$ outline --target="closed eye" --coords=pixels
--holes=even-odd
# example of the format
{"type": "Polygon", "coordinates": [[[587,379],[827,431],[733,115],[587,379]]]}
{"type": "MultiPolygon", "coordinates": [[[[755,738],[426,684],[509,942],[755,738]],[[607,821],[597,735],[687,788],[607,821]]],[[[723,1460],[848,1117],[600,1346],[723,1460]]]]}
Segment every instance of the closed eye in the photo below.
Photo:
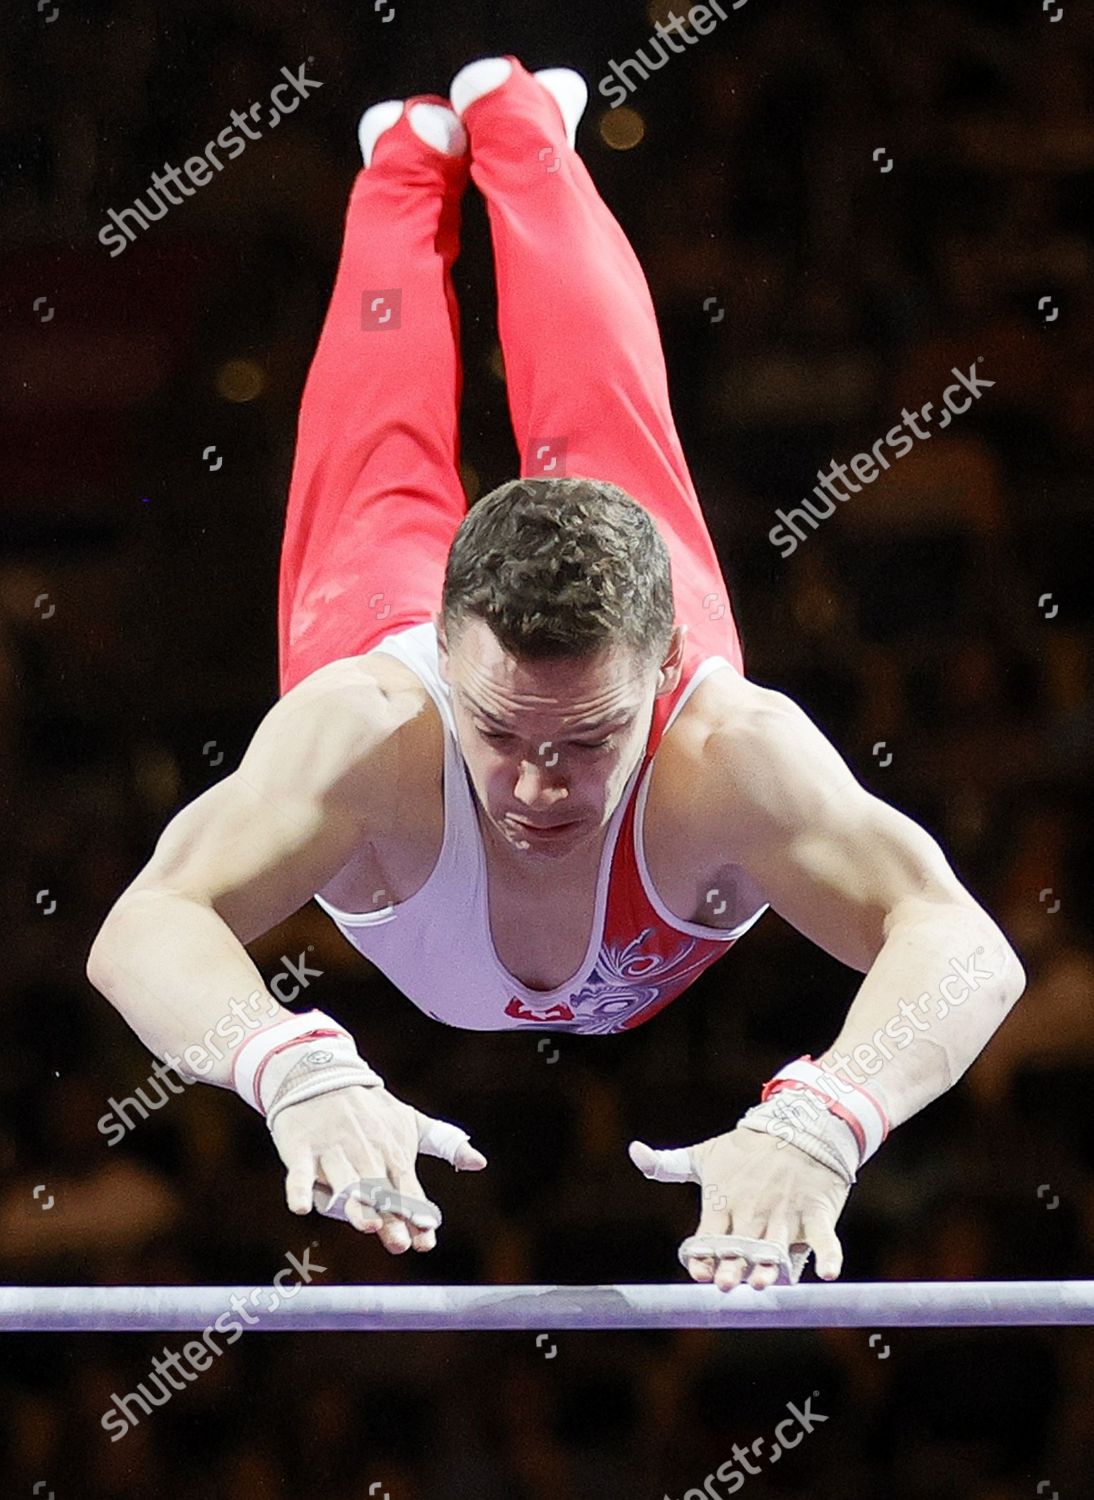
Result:
{"type": "MultiPolygon", "coordinates": [[[[613,737],[609,736],[604,739],[594,742],[571,741],[570,743],[578,747],[596,751],[607,748],[612,742],[613,737]]],[[[513,736],[503,732],[491,732],[476,726],[479,734],[483,739],[493,742],[509,741],[513,736]]]]}

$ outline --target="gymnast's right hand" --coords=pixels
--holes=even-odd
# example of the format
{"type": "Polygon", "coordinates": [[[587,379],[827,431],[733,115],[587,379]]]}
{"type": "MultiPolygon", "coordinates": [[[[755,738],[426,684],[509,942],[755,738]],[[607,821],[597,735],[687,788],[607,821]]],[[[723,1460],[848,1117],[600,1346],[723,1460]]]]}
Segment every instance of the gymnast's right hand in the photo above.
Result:
{"type": "Polygon", "coordinates": [[[442,1212],[427,1199],[414,1168],[419,1152],[445,1158],[456,1170],[482,1170],[487,1159],[470,1144],[467,1132],[453,1124],[427,1116],[388,1092],[383,1080],[358,1053],[353,1038],[340,1023],[319,1010],[294,1014],[255,1033],[233,1054],[232,1083],[241,1096],[263,1114],[287,1173],[286,1197],[289,1210],[302,1215],[314,1208],[329,1217],[342,1219],[364,1233],[376,1233],[389,1253],[433,1249],[442,1212]]]}
{"type": "Polygon", "coordinates": [[[414,1169],[418,1152],[445,1158],[456,1170],[481,1170],[488,1162],[470,1143],[466,1132],[449,1122],[433,1119],[395,1097],[385,1088],[352,1085],[289,1106],[278,1112],[270,1132],[287,1171],[286,1198],[290,1211],[303,1215],[314,1207],[329,1216],[343,1218],[363,1233],[376,1233],[389,1253],[400,1254],[410,1248],[423,1252],[434,1248],[441,1213],[428,1199],[414,1169]],[[366,1200],[370,1184],[379,1191],[372,1194],[377,1208],[366,1200]]]}

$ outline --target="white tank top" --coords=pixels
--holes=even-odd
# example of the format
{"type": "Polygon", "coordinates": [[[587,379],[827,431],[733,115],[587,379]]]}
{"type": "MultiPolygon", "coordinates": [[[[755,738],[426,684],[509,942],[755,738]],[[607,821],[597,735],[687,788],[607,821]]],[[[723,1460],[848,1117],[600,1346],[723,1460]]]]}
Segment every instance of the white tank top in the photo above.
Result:
{"type": "MultiPolygon", "coordinates": [[[[667,910],[652,884],[642,850],[641,829],[653,760],[651,747],[632,774],[609,824],[601,856],[588,949],[575,975],[550,992],[533,990],[509,973],[496,954],[490,930],[486,858],[476,811],[476,795],[458,745],[447,685],[439,674],[436,627],[431,620],[395,633],[372,649],[396,657],[419,676],[437,707],[444,727],[444,836],[439,858],[425,885],[408,900],[366,915],[343,912],[317,894],[315,898],[351,943],[424,1012],[437,1020],[467,1030],[535,1029],[601,1034],[627,1029],[646,1020],[674,998],[760,918],[767,904],[743,871],[727,896],[734,904],[728,931],[683,921],[667,910]]],[[[733,668],[722,656],[703,658],[674,694],[657,698],[650,742],[654,749],[700,681],[720,667],[733,668]]]]}

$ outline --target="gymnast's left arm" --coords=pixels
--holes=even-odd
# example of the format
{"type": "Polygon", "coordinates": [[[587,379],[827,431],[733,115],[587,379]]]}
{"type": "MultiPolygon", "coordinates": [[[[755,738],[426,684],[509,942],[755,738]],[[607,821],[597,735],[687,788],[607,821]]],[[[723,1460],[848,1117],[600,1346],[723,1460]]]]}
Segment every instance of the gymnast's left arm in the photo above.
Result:
{"type": "MultiPolygon", "coordinates": [[[[726,712],[706,743],[695,811],[725,830],[726,867],[742,866],[761,887],[774,910],[827,952],[864,975],[836,1039],[820,1057],[796,1059],[767,1082],[762,1102],[746,1113],[735,1131],[691,1148],[692,1180],[701,1180],[705,1197],[699,1233],[734,1232],[806,1246],[819,1238],[818,1272],[830,1280],[843,1260],[833,1229],[857,1170],[893,1129],[951,1087],[976,1059],[1023,991],[1026,976],[1013,949],[995,922],[960,883],[934,839],[912,820],[868,792],[808,716],[786,696],[738,679],[726,712]],[[718,1183],[711,1207],[708,1187],[718,1183]]],[[[759,1264],[748,1278],[754,1287],[772,1284],[775,1269],[759,1264]]],[[[688,1261],[694,1279],[711,1280],[710,1266],[688,1261]]],[[[741,1265],[717,1275],[719,1285],[736,1285],[741,1265]]],[[[650,1176],[654,1158],[631,1155],[650,1176]]],[[[680,1181],[684,1173],[667,1171],[655,1175],[680,1181]]],[[[793,1256],[798,1274],[805,1256],[793,1256]]]]}

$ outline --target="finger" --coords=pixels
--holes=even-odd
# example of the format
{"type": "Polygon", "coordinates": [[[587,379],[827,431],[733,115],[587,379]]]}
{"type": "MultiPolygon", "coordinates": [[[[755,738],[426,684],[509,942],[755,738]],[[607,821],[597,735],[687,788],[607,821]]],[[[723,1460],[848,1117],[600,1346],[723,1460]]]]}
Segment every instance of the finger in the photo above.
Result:
{"type": "Polygon", "coordinates": [[[390,1175],[397,1190],[392,1196],[391,1208],[407,1221],[411,1230],[433,1231],[440,1226],[443,1218],[440,1208],[428,1198],[413,1168],[396,1168],[391,1168],[390,1175]]]}
{"type": "Polygon", "coordinates": [[[318,1159],[323,1179],[329,1186],[333,1194],[337,1194],[357,1180],[358,1174],[344,1149],[339,1145],[324,1147],[319,1153],[318,1159]]]}
{"type": "MultiPolygon", "coordinates": [[[[389,1162],[385,1162],[384,1175],[380,1178],[360,1180],[356,1186],[356,1194],[370,1204],[374,1211],[382,1215],[382,1224],[376,1235],[388,1253],[401,1254],[410,1248],[412,1231],[406,1220],[410,1212],[423,1212],[436,1206],[423,1199],[403,1197],[392,1180],[400,1170],[389,1162]]],[[[439,1222],[440,1212],[436,1209],[429,1222],[439,1222]]]]}
{"type": "Polygon", "coordinates": [[[342,1217],[367,1233],[375,1233],[386,1249],[393,1253],[402,1253],[410,1246],[410,1232],[400,1214],[387,1206],[396,1202],[399,1196],[391,1183],[385,1178],[360,1178],[344,1190],[338,1200],[330,1206],[331,1217],[342,1217]]]}
{"type": "Polygon", "coordinates": [[[791,1284],[797,1284],[799,1281],[812,1252],[811,1248],[807,1243],[796,1241],[790,1245],[791,1273],[791,1284]]]}
{"type": "MultiPolygon", "coordinates": [[[[757,1250],[748,1277],[748,1284],[759,1290],[778,1283],[780,1274],[780,1260],[774,1251],[767,1253],[757,1250]]],[[[785,1218],[768,1220],[762,1230],[756,1237],[769,1242],[789,1261],[790,1257],[789,1240],[789,1226],[785,1218]]]]}
{"type": "MultiPolygon", "coordinates": [[[[369,1162],[366,1166],[359,1157],[354,1163],[355,1179],[329,1207],[331,1217],[341,1217],[362,1233],[373,1234],[380,1231],[384,1223],[383,1213],[363,1190],[365,1184],[386,1180],[381,1177],[382,1166],[369,1162]]],[[[369,1152],[370,1157],[379,1153],[369,1152]]]]}
{"type": "Polygon", "coordinates": [[[707,1257],[689,1257],[686,1263],[686,1269],[694,1281],[702,1283],[708,1283],[713,1281],[715,1272],[715,1262],[713,1258],[707,1257]]]}
{"type": "Polygon", "coordinates": [[[316,1183],[313,1191],[316,1209],[324,1216],[348,1223],[365,1233],[376,1232],[383,1223],[382,1213],[367,1201],[360,1191],[358,1182],[352,1182],[335,1195],[326,1184],[316,1183]]]}
{"type": "Polygon", "coordinates": [[[413,1229],[411,1233],[411,1248],[415,1251],[421,1253],[429,1251],[436,1247],[436,1234],[434,1230],[413,1229]]]}
{"type": "Polygon", "coordinates": [[[336,1206],[336,1210],[329,1215],[333,1217],[341,1216],[353,1227],[362,1233],[371,1234],[379,1232],[383,1225],[383,1217],[374,1208],[358,1199],[351,1190],[345,1199],[336,1206]]]}
{"type": "Polygon", "coordinates": [[[728,1291],[739,1285],[749,1272],[749,1262],[743,1257],[739,1255],[728,1255],[719,1259],[715,1272],[714,1281],[719,1290],[728,1291]]]}
{"type": "Polygon", "coordinates": [[[380,1215],[397,1217],[420,1229],[434,1229],[440,1226],[443,1216],[439,1207],[423,1195],[424,1191],[412,1173],[408,1174],[404,1168],[390,1166],[385,1177],[360,1178],[353,1186],[351,1195],[380,1215]],[[415,1187],[416,1193],[401,1191],[402,1187],[415,1187]]]}
{"type": "Polygon", "coordinates": [[[765,1243],[741,1248],[745,1264],[741,1279],[757,1290],[778,1283],[783,1262],[789,1263],[789,1228],[784,1213],[776,1217],[753,1207],[734,1215],[734,1234],[765,1243]]]}
{"type": "Polygon", "coordinates": [[[679,1248],[678,1255],[692,1279],[697,1282],[708,1283],[714,1281],[721,1258],[714,1246],[702,1244],[698,1233],[683,1242],[679,1248]],[[695,1255],[687,1252],[692,1249],[696,1250],[695,1255]]]}
{"type": "Polygon", "coordinates": [[[329,1212],[332,1217],[340,1217],[362,1233],[370,1234],[379,1233],[385,1223],[382,1206],[377,1206],[374,1195],[370,1195],[366,1188],[373,1183],[388,1187],[384,1169],[382,1155],[378,1148],[369,1141],[360,1141],[353,1144],[350,1160],[354,1175],[352,1182],[344,1186],[342,1195],[330,1205],[329,1212]]]}
{"type": "Polygon", "coordinates": [[[836,1280],[841,1272],[843,1264],[843,1253],[840,1241],[831,1222],[824,1215],[815,1215],[803,1223],[803,1240],[812,1247],[818,1276],[825,1280],[836,1280]]]}
{"type": "Polygon", "coordinates": [[[397,1255],[405,1253],[410,1247],[411,1241],[410,1231],[404,1221],[400,1218],[392,1216],[385,1216],[384,1224],[378,1232],[378,1238],[388,1252],[397,1255]]]}
{"type": "Polygon", "coordinates": [[[288,1165],[286,1180],[286,1200],[289,1210],[295,1214],[305,1214],[311,1211],[314,1203],[313,1190],[315,1183],[315,1168],[313,1154],[309,1148],[300,1148],[292,1157],[288,1165]]]}
{"type": "MultiPolygon", "coordinates": [[[[414,1236],[425,1234],[441,1223],[440,1209],[423,1197],[403,1195],[387,1177],[358,1178],[327,1209],[331,1217],[342,1217],[365,1232],[376,1233],[384,1247],[394,1253],[403,1253],[414,1241],[414,1236]]],[[[429,1241],[423,1241],[423,1248],[433,1248],[429,1241]]]]}
{"type": "Polygon", "coordinates": [[[793,1257],[776,1240],[743,1235],[735,1226],[733,1233],[722,1235],[696,1235],[687,1237],[678,1248],[678,1259],[691,1270],[692,1260],[712,1260],[715,1266],[714,1277],[721,1290],[728,1290],[750,1275],[755,1267],[763,1267],[763,1273],[752,1282],[758,1289],[768,1284],[791,1284],[795,1279],[793,1257]],[[768,1275],[767,1266],[774,1267],[774,1278],[768,1275]]]}
{"type": "Polygon", "coordinates": [[[457,1170],[481,1170],[488,1164],[485,1156],[470,1144],[468,1132],[449,1122],[432,1118],[415,1109],[419,1132],[419,1153],[445,1159],[457,1170]]]}
{"type": "MultiPolygon", "coordinates": [[[[322,1177],[329,1189],[329,1197],[317,1189],[315,1196],[316,1202],[324,1216],[341,1219],[354,1223],[347,1213],[348,1204],[352,1199],[352,1191],[359,1178],[359,1173],[341,1146],[331,1146],[322,1151],[319,1156],[319,1165],[322,1177]]],[[[364,1229],[364,1223],[356,1222],[355,1227],[364,1229]]]]}
{"type": "Polygon", "coordinates": [[[659,1182],[700,1182],[690,1147],[654,1149],[639,1140],[629,1142],[628,1153],[633,1163],[646,1177],[659,1182]]]}
{"type": "Polygon", "coordinates": [[[428,1212],[417,1210],[411,1213],[408,1224],[412,1249],[421,1253],[436,1247],[436,1229],[441,1222],[439,1211],[433,1212],[435,1206],[430,1203],[414,1170],[405,1170],[395,1173],[395,1181],[401,1196],[408,1204],[420,1203],[428,1207],[428,1212]]]}

